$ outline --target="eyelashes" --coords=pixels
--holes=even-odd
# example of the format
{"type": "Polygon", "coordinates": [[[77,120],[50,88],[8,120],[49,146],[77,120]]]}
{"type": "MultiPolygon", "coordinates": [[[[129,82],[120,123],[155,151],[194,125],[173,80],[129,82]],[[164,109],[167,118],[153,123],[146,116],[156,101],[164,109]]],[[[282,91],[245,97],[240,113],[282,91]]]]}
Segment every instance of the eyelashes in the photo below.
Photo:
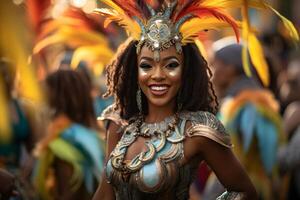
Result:
{"type": "Polygon", "coordinates": [[[139,66],[141,69],[148,70],[152,68],[152,66],[150,64],[146,63],[141,63],[139,66]]]}
{"type": "MultiPolygon", "coordinates": [[[[170,63],[166,65],[165,64],[165,68],[170,69],[174,69],[178,67],[179,67],[180,64],[178,62],[174,61],[170,63]]],[[[152,65],[147,63],[141,63],[139,66],[141,69],[148,70],[152,68],[152,65]]]]}
{"type": "Polygon", "coordinates": [[[172,62],[166,65],[166,67],[170,69],[174,69],[178,67],[180,64],[179,63],[174,61],[175,62],[172,62]]]}

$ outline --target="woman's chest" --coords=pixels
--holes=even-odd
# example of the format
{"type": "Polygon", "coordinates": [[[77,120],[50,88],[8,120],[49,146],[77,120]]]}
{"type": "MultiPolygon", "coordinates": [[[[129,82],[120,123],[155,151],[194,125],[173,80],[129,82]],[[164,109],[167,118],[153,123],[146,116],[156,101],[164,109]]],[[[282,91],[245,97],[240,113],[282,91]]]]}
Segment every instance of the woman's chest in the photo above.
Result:
{"type": "Polygon", "coordinates": [[[106,170],[108,181],[114,185],[121,184],[126,184],[130,187],[136,188],[140,191],[150,193],[169,190],[178,184],[178,179],[186,179],[186,181],[180,180],[182,184],[188,185],[190,181],[192,172],[190,165],[182,165],[185,161],[184,154],[184,143],[185,139],[184,135],[179,132],[180,131],[176,129],[169,134],[159,133],[154,137],[147,139],[135,136],[131,134],[124,134],[122,138],[113,151],[108,162],[106,170]]]}

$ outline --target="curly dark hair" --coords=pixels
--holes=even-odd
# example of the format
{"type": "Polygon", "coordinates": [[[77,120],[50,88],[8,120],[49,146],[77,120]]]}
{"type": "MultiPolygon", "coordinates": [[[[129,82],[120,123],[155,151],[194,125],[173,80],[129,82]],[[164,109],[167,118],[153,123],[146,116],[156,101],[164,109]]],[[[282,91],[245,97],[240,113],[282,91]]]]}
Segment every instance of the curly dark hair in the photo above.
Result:
{"type": "MultiPolygon", "coordinates": [[[[215,114],[217,112],[218,106],[217,98],[214,91],[212,83],[210,80],[212,74],[205,59],[202,56],[195,44],[189,44],[184,46],[183,45],[184,65],[182,77],[183,82],[177,98],[182,104],[182,110],[193,111],[208,111],[215,114]]],[[[116,105],[115,109],[118,109],[122,118],[127,119],[136,116],[139,112],[136,100],[136,95],[138,88],[138,83],[137,76],[138,78],[137,56],[136,49],[137,41],[129,39],[120,46],[113,62],[107,67],[107,83],[108,89],[104,96],[105,97],[112,95],[114,95],[116,100],[116,105]]],[[[148,110],[145,95],[142,93],[143,114],[147,114],[148,110]]]]}
{"type": "Polygon", "coordinates": [[[91,94],[91,88],[86,78],[82,76],[79,72],[71,70],[59,70],[47,76],[46,81],[46,85],[48,89],[49,97],[49,101],[50,107],[54,108],[55,112],[55,116],[59,114],[64,114],[68,117],[73,121],[80,124],[84,125],[88,127],[97,129],[97,124],[96,117],[94,112],[92,99],[91,94]]]}

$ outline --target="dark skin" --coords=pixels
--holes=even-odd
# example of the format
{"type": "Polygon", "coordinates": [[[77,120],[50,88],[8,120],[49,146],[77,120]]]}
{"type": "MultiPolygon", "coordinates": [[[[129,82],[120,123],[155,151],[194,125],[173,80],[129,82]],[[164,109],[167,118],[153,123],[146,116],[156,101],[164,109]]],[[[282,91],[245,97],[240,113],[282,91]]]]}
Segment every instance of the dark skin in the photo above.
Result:
{"type": "MultiPolygon", "coordinates": [[[[200,136],[191,138],[187,137],[184,141],[184,158],[181,163],[182,166],[189,163],[196,158],[200,160],[199,165],[203,160],[210,166],[225,187],[230,191],[244,192],[246,200],[253,200],[257,199],[256,192],[250,180],[242,167],[235,157],[231,150],[205,137],[200,136]]],[[[175,114],[175,110],[176,104],[175,100],[178,89],[174,92],[178,85],[175,79],[172,78],[175,76],[167,76],[170,72],[164,68],[166,62],[163,58],[172,55],[178,58],[178,59],[182,64],[182,56],[178,56],[172,47],[160,54],[161,60],[157,63],[149,62],[153,69],[153,74],[148,75],[149,81],[146,80],[144,75],[141,80],[139,75],[139,84],[151,82],[169,84],[171,89],[164,95],[155,96],[148,91],[144,92],[147,88],[143,84],[141,87],[146,96],[148,101],[149,111],[147,116],[145,116],[145,121],[150,123],[162,121],[165,117],[175,114]]],[[[111,122],[107,131],[107,144],[106,159],[107,161],[112,150],[113,150],[120,139],[121,135],[116,132],[120,128],[113,122],[111,122]]],[[[107,177],[103,176],[103,180],[96,193],[93,199],[96,200],[100,199],[107,200],[111,200],[115,199],[115,195],[112,186],[105,181],[107,177]]],[[[129,146],[124,159],[130,160],[139,153],[146,150],[145,142],[145,138],[139,137],[134,143],[129,146]]],[[[153,52],[146,50],[144,46],[138,59],[138,60],[144,57],[153,58],[153,52]]],[[[186,126],[186,130],[190,127],[189,122],[186,126]]],[[[181,64],[177,67],[183,67],[181,64]]],[[[178,81],[182,81],[179,78],[178,81]]]]}

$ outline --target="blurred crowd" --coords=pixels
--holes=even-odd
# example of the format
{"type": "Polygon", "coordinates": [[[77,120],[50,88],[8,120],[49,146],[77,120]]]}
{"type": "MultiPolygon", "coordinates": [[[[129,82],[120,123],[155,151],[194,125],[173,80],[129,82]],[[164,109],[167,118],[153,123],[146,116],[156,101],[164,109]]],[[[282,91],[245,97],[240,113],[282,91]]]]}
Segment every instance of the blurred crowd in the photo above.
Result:
{"type": "MultiPolygon", "coordinates": [[[[91,199],[100,181],[104,165],[105,145],[105,128],[101,121],[97,121],[103,110],[114,102],[113,97],[103,98],[105,91],[105,67],[113,56],[118,46],[125,38],[126,34],[112,24],[105,28],[106,20],[91,12],[97,7],[101,6],[101,1],[87,0],[11,0],[0,3],[1,28],[0,47],[0,199],[91,199]]],[[[262,45],[270,79],[269,85],[263,84],[253,67],[251,78],[244,73],[242,57],[242,42],[238,43],[226,33],[208,31],[202,41],[206,51],[202,53],[208,61],[213,74],[213,82],[219,102],[219,117],[230,134],[234,145],[233,150],[251,178],[258,192],[260,199],[300,199],[300,124],[300,54],[299,43],[288,39],[279,22],[268,14],[250,13],[252,20],[256,23],[259,39],[262,45]]],[[[195,181],[190,189],[191,199],[214,199],[225,191],[222,185],[206,165],[202,163],[195,181]]],[[[296,26],[300,31],[300,18],[299,14],[300,4],[298,0],[282,1],[272,1],[296,26]]]]}

